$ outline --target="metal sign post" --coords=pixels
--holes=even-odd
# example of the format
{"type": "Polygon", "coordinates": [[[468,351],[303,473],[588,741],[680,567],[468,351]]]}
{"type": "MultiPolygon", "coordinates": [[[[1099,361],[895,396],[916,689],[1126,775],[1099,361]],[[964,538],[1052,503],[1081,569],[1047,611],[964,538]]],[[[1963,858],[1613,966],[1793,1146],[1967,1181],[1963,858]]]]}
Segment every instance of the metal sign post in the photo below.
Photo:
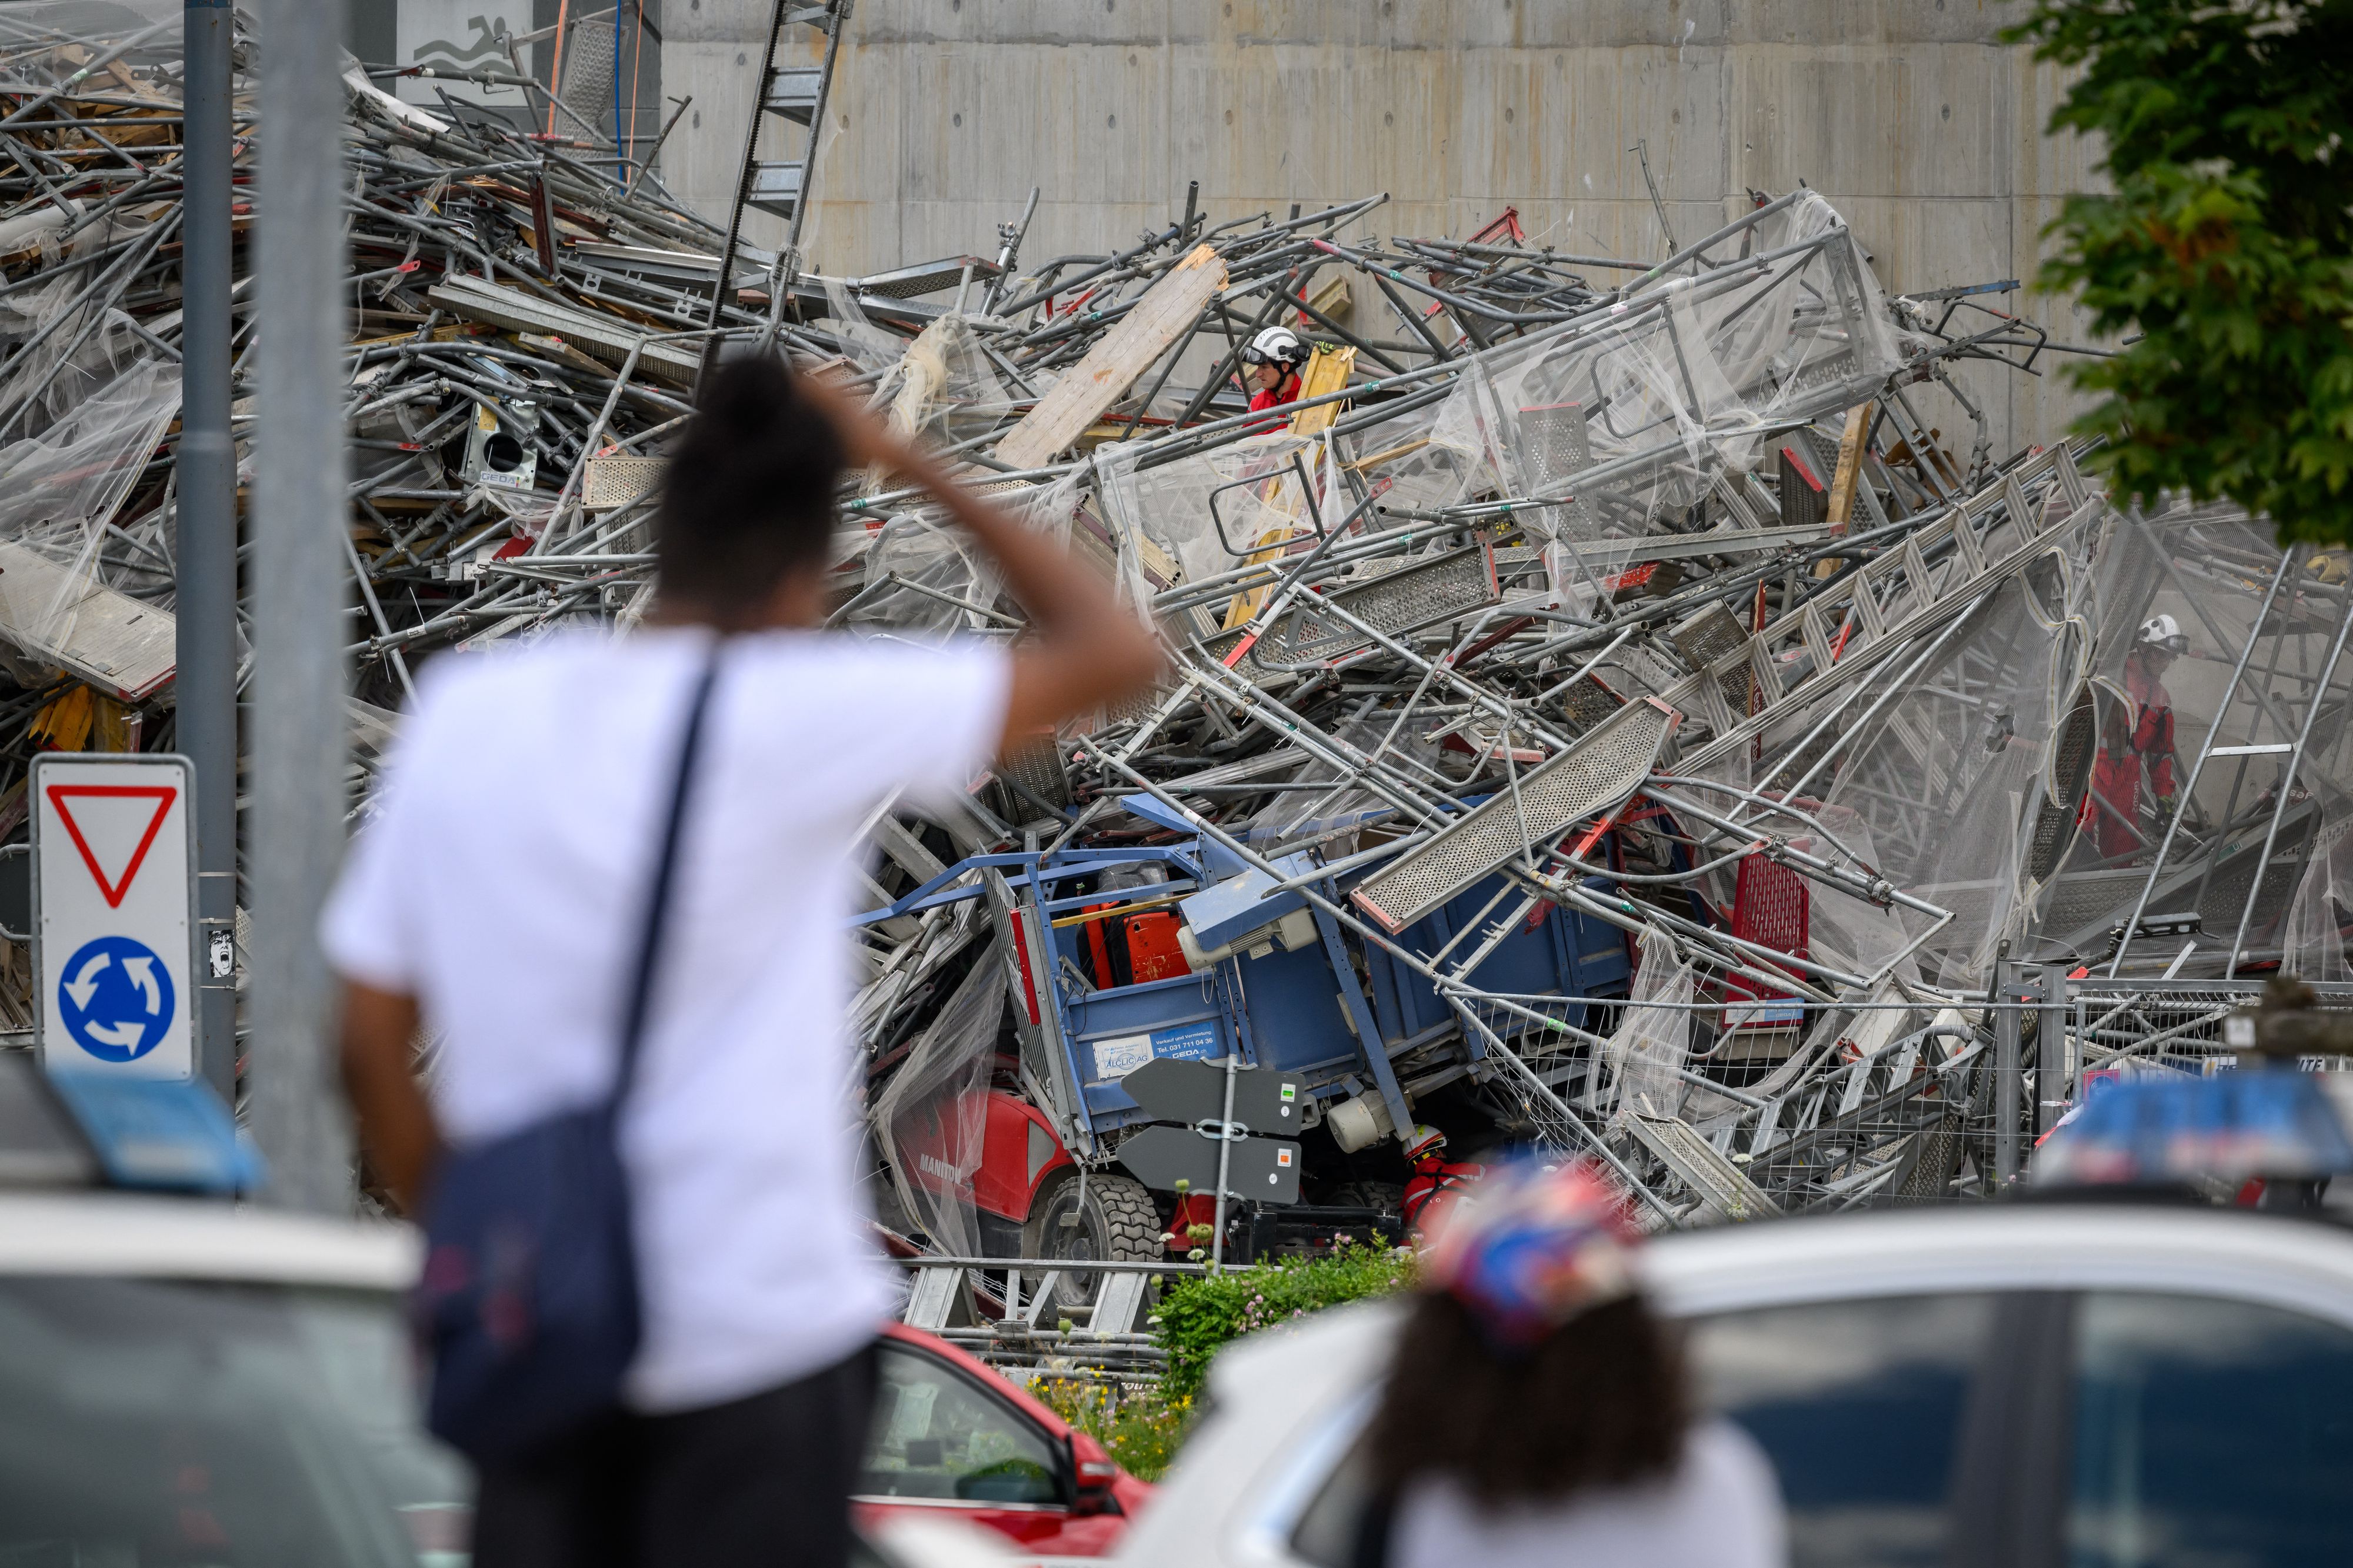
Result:
{"type": "Polygon", "coordinates": [[[48,1072],[189,1079],[199,1062],[194,837],[190,830],[194,767],[185,756],[67,753],[38,756],[32,764],[32,921],[37,1051],[48,1072]]]}

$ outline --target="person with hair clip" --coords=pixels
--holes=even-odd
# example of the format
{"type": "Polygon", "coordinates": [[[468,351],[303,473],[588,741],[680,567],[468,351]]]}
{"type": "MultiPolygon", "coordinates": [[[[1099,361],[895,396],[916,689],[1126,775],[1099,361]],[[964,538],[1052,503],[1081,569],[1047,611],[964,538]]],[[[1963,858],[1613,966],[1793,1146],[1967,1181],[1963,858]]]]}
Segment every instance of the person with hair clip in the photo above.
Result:
{"type": "Polygon", "coordinates": [[[1418,1290],[1400,1333],[1368,1439],[1373,1493],[1356,1545],[1356,1568],[1784,1568],[1787,1530],[1770,1463],[1746,1435],[1725,1420],[1695,1420],[1677,1338],[1638,1292],[1634,1255],[1639,1240],[1618,1191],[1584,1163],[1548,1168],[1526,1161],[1492,1173],[1456,1202],[1421,1260],[1418,1290]]]}
{"type": "Polygon", "coordinates": [[[344,1076],[371,1165],[401,1210],[429,1209],[437,1173],[583,1107],[610,1106],[641,1325],[609,1407],[481,1458],[472,1553],[477,1568],[772,1563],[833,1568],[851,1551],[849,1507],[892,1289],[859,1199],[849,1005],[862,827],[890,803],[956,796],[1004,749],[1148,687],[1163,663],[1159,640],[1096,574],[967,489],[847,396],[771,356],[720,365],[672,450],[654,524],[659,606],[638,631],[571,631],[485,656],[448,654],[429,666],[323,921],[323,946],[343,983],[344,1076]],[[934,647],[828,632],[839,482],[851,468],[884,469],[923,488],[994,557],[1031,625],[1018,644],[976,639],[934,647]],[[413,1046],[421,1024],[438,1036],[428,1085],[418,1082],[413,1046]]]}

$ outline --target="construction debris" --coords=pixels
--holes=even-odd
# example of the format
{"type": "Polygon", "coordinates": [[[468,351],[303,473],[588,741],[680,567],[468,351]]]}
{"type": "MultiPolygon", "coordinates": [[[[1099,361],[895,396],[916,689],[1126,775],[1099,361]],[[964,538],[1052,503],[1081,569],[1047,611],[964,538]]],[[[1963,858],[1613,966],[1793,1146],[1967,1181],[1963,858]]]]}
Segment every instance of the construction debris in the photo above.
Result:
{"type": "MultiPolygon", "coordinates": [[[[2345,557],[2279,552],[2266,526],[2219,509],[2112,503],[2064,442],[2000,456],[1962,363],[2039,374],[2064,345],[1993,304],[2009,280],[1891,298],[1832,205],[1800,187],[1657,259],[1577,256],[1530,241],[1509,211],[1471,238],[1378,237],[1379,196],[1303,213],[1181,216],[1125,248],[1024,263],[1025,214],[993,249],[846,279],[739,245],[537,87],[554,133],[466,104],[404,105],[349,68],[354,713],[363,776],[425,658],[582,622],[629,625],[647,606],[660,454],[713,342],[776,344],[967,464],[969,479],[1104,567],[1173,652],[1161,690],[1007,761],[952,812],[879,812],[856,1005],[885,1219],[911,1254],[1134,1262],[1397,1236],[1414,1128],[1437,1124],[1461,1160],[1511,1142],[1603,1159],[1660,1226],[1994,1193],[2092,1075],[2214,1061],[2221,1016],[2259,970],[2343,982],[2353,892],[2345,557]],[[1156,1058],[1232,1061],[1291,1085],[1304,1203],[1277,1210],[1151,1190],[1121,1160],[1146,1117],[1121,1079],[1156,1058]],[[1237,378],[1246,343],[1279,323],[1314,345],[1295,402],[1253,412],[1237,378]]],[[[25,760],[36,746],[169,746],[179,68],[167,33],[65,37],[23,6],[0,18],[0,826],[22,821],[25,760]]],[[[917,496],[860,479],[845,500],[834,625],[880,636],[1018,637],[1024,620],[994,569],[917,496]]],[[[1142,1275],[1075,1267],[973,1296],[958,1264],[936,1263],[923,1313],[945,1329],[998,1310],[1035,1339],[1066,1316],[1103,1344],[1137,1331],[1142,1275]]],[[[239,394],[264,289],[239,273],[239,394]]]]}
{"type": "MultiPolygon", "coordinates": [[[[2227,1058],[2219,1026],[2250,971],[2338,965],[2353,893],[2334,893],[2325,804],[2345,804],[2344,569],[2279,552],[2264,527],[2218,509],[2113,507],[2067,443],[1996,458],[1985,415],[1951,371],[1966,360],[2039,373],[2054,348],[2039,327],[1990,306],[2004,282],[1889,299],[1831,205],[1800,189],[1658,262],[1560,257],[1501,228],[1470,242],[1361,238],[1372,205],[1220,229],[1179,220],[1137,252],[1062,259],[989,287],[977,311],[922,314],[836,283],[807,333],[875,385],[878,404],[967,453],[1003,499],[1105,562],[1176,653],[1162,691],[1003,765],[958,814],[882,823],[857,1023],[867,1039],[887,1198],[903,1229],[944,1255],[1129,1258],[1314,1247],[1377,1221],[1441,1171],[1399,1153],[1416,1123],[1438,1122],[1464,1153],[1516,1142],[1606,1160],[1657,1226],[1993,1194],[2085,1083],[2142,1064],[2204,1071],[2227,1058]],[[1306,1202],[1273,1214],[1242,1203],[1214,1239],[1206,1195],[1149,1191],[1119,1152],[1151,1120],[1120,1084],[1141,1061],[1233,1060],[1301,1080],[1306,1202]],[[1236,347],[1278,321],[1317,342],[1300,400],[1274,413],[1240,409],[1236,347]],[[2147,627],[2168,615],[2199,627],[2173,695],[2147,627]],[[1925,384],[1976,428],[1958,455],[1920,412],[1925,384]],[[913,339],[892,363],[869,335],[883,321],[913,339]],[[911,406],[895,389],[955,385],[911,406]]],[[[1021,612],[909,495],[866,493],[839,621],[893,635],[1018,636],[1021,612]]],[[[1084,1323],[1094,1286],[1071,1270],[1038,1286],[1084,1323]]]]}

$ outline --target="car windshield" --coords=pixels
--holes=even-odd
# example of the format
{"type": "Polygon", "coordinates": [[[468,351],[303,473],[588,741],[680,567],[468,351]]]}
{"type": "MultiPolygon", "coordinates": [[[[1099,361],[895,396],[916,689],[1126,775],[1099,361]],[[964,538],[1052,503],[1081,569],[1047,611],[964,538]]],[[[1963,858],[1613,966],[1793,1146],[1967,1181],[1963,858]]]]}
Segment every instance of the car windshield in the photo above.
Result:
{"type": "Polygon", "coordinates": [[[92,1278],[0,1278],[0,1563],[47,1568],[84,1563],[282,1568],[462,1568],[471,1489],[461,1463],[424,1436],[417,1419],[410,1346],[395,1300],[378,1293],[92,1278]]]}

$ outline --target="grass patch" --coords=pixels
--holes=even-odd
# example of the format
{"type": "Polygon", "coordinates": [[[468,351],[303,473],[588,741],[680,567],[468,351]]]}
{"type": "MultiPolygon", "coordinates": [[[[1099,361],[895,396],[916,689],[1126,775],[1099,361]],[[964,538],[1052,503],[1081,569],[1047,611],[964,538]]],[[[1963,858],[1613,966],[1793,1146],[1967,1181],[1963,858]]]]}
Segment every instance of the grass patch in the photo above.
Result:
{"type": "Polygon", "coordinates": [[[1162,1385],[1150,1383],[1110,1383],[1042,1375],[1031,1384],[1031,1393],[1071,1426],[1095,1437],[1113,1460],[1141,1480],[1157,1482],[1173,1461],[1195,1414],[1194,1400],[1188,1395],[1169,1396],[1162,1385]]]}

